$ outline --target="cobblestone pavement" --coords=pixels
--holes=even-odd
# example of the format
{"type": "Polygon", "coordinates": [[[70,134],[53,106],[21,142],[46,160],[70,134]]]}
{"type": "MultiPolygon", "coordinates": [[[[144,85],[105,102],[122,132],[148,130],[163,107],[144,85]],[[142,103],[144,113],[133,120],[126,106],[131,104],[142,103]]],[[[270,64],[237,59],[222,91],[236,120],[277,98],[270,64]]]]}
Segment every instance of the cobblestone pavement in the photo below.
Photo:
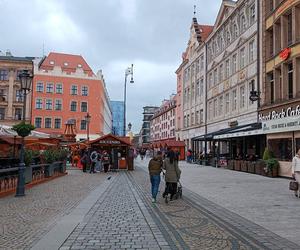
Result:
{"type": "Polygon", "coordinates": [[[114,177],[110,186],[104,196],[100,197],[81,223],[75,229],[60,249],[62,250],[71,249],[171,249],[173,242],[168,243],[146,209],[128,178],[126,172],[122,172],[114,177]]]}
{"type": "Polygon", "coordinates": [[[49,231],[61,217],[69,213],[75,207],[96,187],[101,184],[107,176],[99,174],[92,175],[83,173],[77,170],[68,170],[68,175],[64,176],[42,184],[35,186],[30,189],[26,190],[26,196],[17,198],[12,195],[0,199],[0,249],[25,249],[29,248],[48,231],[49,231]]]}
{"type": "MultiPolygon", "coordinates": [[[[161,197],[158,204],[155,208],[149,206],[153,212],[164,225],[168,225],[169,229],[177,240],[180,249],[188,248],[191,249],[300,249],[300,246],[295,244],[249,220],[234,213],[194,192],[187,189],[183,183],[183,192],[184,198],[173,202],[166,206],[161,197]]],[[[136,181],[136,185],[140,190],[140,194],[142,194],[144,202],[150,204],[150,186],[147,174],[143,173],[138,168],[135,172],[131,173],[132,177],[132,181],[136,181]]],[[[145,169],[147,161],[141,162],[137,163],[145,169]]],[[[239,203],[236,199],[231,199],[232,205],[239,203]]],[[[194,178],[200,177],[199,176],[194,173],[194,178]]],[[[183,168],[183,175],[187,169],[183,168]]],[[[212,184],[218,185],[215,181],[212,184]]],[[[161,189],[165,186],[162,183],[161,189]]]]}

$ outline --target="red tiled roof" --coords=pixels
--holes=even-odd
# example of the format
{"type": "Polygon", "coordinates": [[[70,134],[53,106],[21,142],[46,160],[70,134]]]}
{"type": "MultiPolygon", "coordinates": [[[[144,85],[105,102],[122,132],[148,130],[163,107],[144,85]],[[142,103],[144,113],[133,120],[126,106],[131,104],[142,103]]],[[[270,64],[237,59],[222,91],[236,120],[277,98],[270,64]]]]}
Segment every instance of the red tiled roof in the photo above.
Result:
{"type": "Polygon", "coordinates": [[[208,25],[198,25],[198,28],[199,26],[202,41],[205,41],[213,30],[214,26],[208,25]]]}
{"type": "Polygon", "coordinates": [[[62,53],[50,52],[49,54],[42,63],[40,67],[43,69],[47,69],[49,70],[53,69],[54,66],[58,66],[62,68],[64,71],[68,71],[75,72],[76,68],[82,68],[84,72],[85,72],[89,74],[93,74],[93,71],[81,55],[77,55],[67,54],[62,53]]]}

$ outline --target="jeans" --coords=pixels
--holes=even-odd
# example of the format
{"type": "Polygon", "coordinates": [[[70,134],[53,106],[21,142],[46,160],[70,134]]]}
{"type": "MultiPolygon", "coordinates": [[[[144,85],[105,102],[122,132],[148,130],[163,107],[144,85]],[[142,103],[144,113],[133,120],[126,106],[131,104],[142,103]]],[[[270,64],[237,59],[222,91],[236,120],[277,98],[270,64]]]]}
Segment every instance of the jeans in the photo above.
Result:
{"type": "Polygon", "coordinates": [[[150,176],[151,186],[152,198],[156,199],[157,194],[159,189],[160,179],[160,175],[152,175],[150,176]]]}

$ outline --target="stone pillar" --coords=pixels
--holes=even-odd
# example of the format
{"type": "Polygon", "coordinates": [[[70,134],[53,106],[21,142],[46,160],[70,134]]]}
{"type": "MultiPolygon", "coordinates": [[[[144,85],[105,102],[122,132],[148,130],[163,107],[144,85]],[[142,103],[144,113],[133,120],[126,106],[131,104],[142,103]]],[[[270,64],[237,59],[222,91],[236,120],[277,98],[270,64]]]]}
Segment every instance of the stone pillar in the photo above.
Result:
{"type": "Polygon", "coordinates": [[[282,63],[281,67],[282,77],[282,96],[283,100],[288,100],[288,68],[287,64],[283,63],[282,63]]]}

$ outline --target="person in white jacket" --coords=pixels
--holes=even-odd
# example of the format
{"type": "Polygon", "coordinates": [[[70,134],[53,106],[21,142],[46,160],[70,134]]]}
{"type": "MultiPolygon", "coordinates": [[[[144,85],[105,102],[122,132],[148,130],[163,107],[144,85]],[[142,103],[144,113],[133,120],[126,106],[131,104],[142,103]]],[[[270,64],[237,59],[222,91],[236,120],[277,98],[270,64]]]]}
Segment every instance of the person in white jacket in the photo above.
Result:
{"type": "MultiPolygon", "coordinates": [[[[292,175],[298,183],[299,187],[300,185],[300,150],[299,148],[296,154],[293,158],[292,163],[292,175]]],[[[300,198],[300,191],[298,188],[298,191],[295,191],[295,196],[299,198],[300,198]]]]}

